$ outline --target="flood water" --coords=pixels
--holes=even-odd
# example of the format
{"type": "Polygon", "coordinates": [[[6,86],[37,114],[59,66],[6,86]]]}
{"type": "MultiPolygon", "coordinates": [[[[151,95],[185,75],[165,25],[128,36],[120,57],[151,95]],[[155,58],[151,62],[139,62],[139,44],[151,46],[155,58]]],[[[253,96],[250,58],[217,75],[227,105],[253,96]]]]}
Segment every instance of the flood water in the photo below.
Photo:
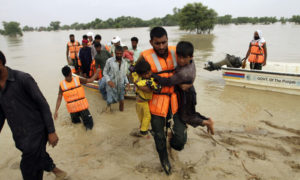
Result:
{"type": "MultiPolygon", "coordinates": [[[[267,62],[271,61],[291,63],[300,63],[300,34],[300,25],[289,24],[283,25],[278,23],[271,25],[236,25],[216,26],[211,35],[197,35],[183,31],[180,31],[178,27],[165,27],[168,33],[169,45],[176,45],[177,42],[183,40],[191,41],[194,45],[195,49],[194,57],[197,69],[197,77],[195,82],[195,86],[197,91],[197,110],[203,114],[213,119],[217,130],[222,131],[230,130],[235,131],[241,131],[253,128],[267,128],[263,122],[264,120],[280,126],[300,130],[300,96],[279,93],[238,87],[226,86],[220,71],[210,72],[203,70],[204,63],[207,61],[217,61],[221,60],[225,57],[226,53],[235,55],[243,58],[246,54],[250,42],[256,29],[262,30],[263,36],[267,42],[268,56],[267,62]]],[[[89,30],[74,31],[45,32],[26,32],[23,37],[15,38],[0,36],[0,50],[6,55],[7,61],[7,66],[16,69],[30,73],[34,77],[43,93],[50,105],[52,111],[54,111],[58,90],[59,83],[63,78],[61,73],[61,69],[66,63],[66,45],[68,41],[69,34],[74,33],[76,40],[81,40],[83,34],[87,33],[89,30]]],[[[117,36],[121,37],[123,43],[130,47],[130,39],[133,35],[139,38],[139,48],[144,49],[151,48],[149,41],[149,28],[132,28],[128,29],[120,29],[90,30],[96,34],[101,34],[102,38],[101,42],[105,44],[111,40],[113,36],[117,36]]],[[[94,119],[101,119],[104,117],[110,121],[105,121],[106,125],[119,126],[119,123],[113,123],[116,119],[120,120],[120,114],[106,115],[101,114],[101,109],[105,104],[98,92],[92,91],[85,89],[94,119]]],[[[135,113],[135,102],[132,100],[126,100],[125,105],[126,115],[130,116],[130,125],[134,124],[137,119],[135,113]]],[[[70,117],[67,115],[64,104],[61,104],[60,117],[63,122],[70,122],[70,117]]],[[[6,142],[4,144],[0,133],[0,146],[8,144],[10,145],[6,148],[13,147],[12,139],[8,139],[9,135],[4,136],[6,142]]],[[[63,128],[64,124],[56,124],[61,131],[60,133],[64,135],[63,128]]],[[[9,134],[7,124],[3,133],[9,134]]],[[[97,130],[103,134],[106,130],[100,130],[101,124],[97,130]]],[[[299,143],[297,144],[298,152],[297,156],[299,161],[299,143]]],[[[121,126],[127,127],[126,122],[122,122],[121,126]]],[[[197,172],[195,176],[198,180],[200,176],[197,172]]],[[[285,172],[281,177],[290,174],[285,172]]],[[[229,175],[223,178],[232,179],[229,175]]],[[[129,179],[136,176],[125,176],[129,179]]],[[[248,166],[255,167],[255,163],[248,166]]],[[[273,179],[271,175],[266,179],[273,179]]],[[[91,179],[93,179],[92,175],[87,177],[91,179]]],[[[185,157],[189,157],[189,155],[181,155],[185,157]]],[[[75,170],[68,170],[71,171],[75,173],[75,170]]]]}

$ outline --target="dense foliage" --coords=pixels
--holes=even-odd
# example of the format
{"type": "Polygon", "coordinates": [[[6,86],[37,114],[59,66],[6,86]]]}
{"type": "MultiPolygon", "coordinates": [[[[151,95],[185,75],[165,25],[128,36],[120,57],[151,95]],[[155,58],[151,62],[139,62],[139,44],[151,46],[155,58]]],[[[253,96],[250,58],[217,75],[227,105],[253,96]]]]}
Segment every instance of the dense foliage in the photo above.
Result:
{"type": "Polygon", "coordinates": [[[217,13],[212,9],[210,9],[206,6],[202,5],[202,3],[194,3],[190,4],[190,3],[185,6],[179,11],[179,23],[180,29],[191,31],[196,31],[197,34],[208,33],[213,29],[217,21],[217,13]]]}
{"type": "Polygon", "coordinates": [[[15,36],[19,35],[22,36],[22,34],[23,36],[22,31],[20,27],[20,23],[14,21],[8,22],[3,21],[3,24],[4,30],[0,30],[0,34],[5,35],[11,36],[15,36]]]}
{"type": "Polygon", "coordinates": [[[10,22],[2,22],[4,28],[2,31],[0,28],[0,34],[5,35],[13,36],[22,35],[22,31],[47,31],[68,30],[72,29],[76,30],[95,29],[121,28],[140,27],[168,26],[177,26],[179,25],[181,29],[189,31],[194,31],[199,34],[202,33],[210,33],[213,29],[216,24],[224,25],[229,24],[236,24],[236,25],[249,23],[254,24],[272,24],[277,22],[281,22],[282,24],[286,24],[286,22],[291,22],[296,24],[300,24],[300,15],[295,15],[290,18],[281,17],[279,20],[275,17],[238,17],[234,18],[230,15],[226,15],[217,17],[217,13],[212,9],[210,9],[200,3],[191,3],[193,4],[188,4],[181,9],[177,8],[173,8],[173,14],[168,14],[162,18],[158,17],[153,18],[149,20],[144,20],[140,18],[136,17],[126,16],[122,16],[114,19],[110,18],[106,20],[102,20],[98,18],[90,22],[84,23],[75,22],[70,25],[61,25],[60,21],[51,21],[48,27],[40,26],[42,27],[36,27],[24,26],[22,30],[20,27],[20,23],[12,21],[10,22]]]}

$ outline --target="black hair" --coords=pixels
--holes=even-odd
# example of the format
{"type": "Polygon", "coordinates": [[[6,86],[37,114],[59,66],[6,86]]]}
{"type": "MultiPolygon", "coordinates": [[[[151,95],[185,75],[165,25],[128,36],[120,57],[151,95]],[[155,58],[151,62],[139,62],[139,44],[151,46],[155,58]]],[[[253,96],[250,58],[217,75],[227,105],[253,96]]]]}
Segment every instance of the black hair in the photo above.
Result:
{"type": "Polygon", "coordinates": [[[69,37],[74,37],[74,34],[70,34],[69,37]]]}
{"type": "Polygon", "coordinates": [[[123,51],[123,50],[122,46],[116,46],[115,48],[115,52],[120,51],[124,52],[123,51]]]}
{"type": "Polygon", "coordinates": [[[131,41],[135,41],[138,42],[138,38],[137,37],[133,37],[132,36],[131,41]]]}
{"type": "Polygon", "coordinates": [[[5,56],[2,52],[1,50],[0,52],[0,61],[1,61],[3,66],[5,66],[6,62],[6,60],[5,56]]]}
{"type": "Polygon", "coordinates": [[[139,75],[145,74],[146,73],[151,70],[151,67],[149,63],[144,59],[140,59],[140,60],[136,62],[135,69],[136,73],[139,75]]]}
{"type": "Polygon", "coordinates": [[[126,50],[128,50],[128,47],[127,46],[123,46],[123,51],[126,50]]]}
{"type": "Polygon", "coordinates": [[[87,35],[83,35],[82,39],[83,38],[84,39],[88,39],[88,36],[87,35]]]}
{"type": "Polygon", "coordinates": [[[71,68],[67,65],[62,68],[62,73],[65,77],[69,76],[69,75],[71,72],[71,68]]]}
{"type": "Polygon", "coordinates": [[[193,43],[191,43],[187,41],[181,41],[177,44],[176,48],[176,52],[177,56],[188,57],[188,56],[193,57],[194,48],[192,44],[193,43]]]}
{"type": "Polygon", "coordinates": [[[165,34],[167,38],[167,33],[165,29],[162,27],[155,27],[151,30],[150,35],[150,37],[152,41],[154,37],[160,38],[164,36],[165,34]]]}
{"type": "Polygon", "coordinates": [[[94,45],[95,48],[100,47],[101,47],[101,44],[99,42],[95,42],[94,45]]]}
{"type": "Polygon", "coordinates": [[[97,34],[96,36],[95,34],[95,39],[100,39],[101,40],[102,39],[101,35],[97,34]]]}

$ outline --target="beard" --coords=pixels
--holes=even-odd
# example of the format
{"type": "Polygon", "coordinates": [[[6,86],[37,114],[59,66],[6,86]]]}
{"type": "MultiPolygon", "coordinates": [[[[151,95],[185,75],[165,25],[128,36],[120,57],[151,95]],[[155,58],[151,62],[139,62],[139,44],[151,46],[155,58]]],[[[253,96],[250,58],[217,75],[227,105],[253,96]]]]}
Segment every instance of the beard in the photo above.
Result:
{"type": "Polygon", "coordinates": [[[164,58],[168,56],[168,49],[167,47],[164,51],[163,53],[161,50],[158,50],[154,49],[155,53],[160,57],[164,58]]]}
{"type": "Polygon", "coordinates": [[[122,56],[116,56],[116,60],[120,61],[121,59],[122,61],[122,56]]]}

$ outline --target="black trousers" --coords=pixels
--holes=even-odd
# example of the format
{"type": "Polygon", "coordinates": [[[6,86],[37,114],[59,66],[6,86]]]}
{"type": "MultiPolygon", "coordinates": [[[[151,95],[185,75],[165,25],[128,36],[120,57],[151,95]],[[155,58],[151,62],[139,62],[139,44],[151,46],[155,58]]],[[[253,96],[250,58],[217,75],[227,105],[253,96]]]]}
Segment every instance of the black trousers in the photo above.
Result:
{"type": "Polygon", "coordinates": [[[88,109],[75,113],[70,113],[72,122],[76,124],[76,123],[80,123],[81,122],[80,118],[82,119],[84,126],[88,129],[92,129],[93,127],[93,119],[88,109]]]}
{"type": "MultiPolygon", "coordinates": [[[[159,155],[161,162],[168,157],[166,145],[166,137],[165,128],[167,124],[166,120],[170,119],[159,116],[153,115],[151,115],[151,119],[152,133],[155,141],[156,147],[156,149],[159,155]]],[[[186,144],[187,138],[187,134],[186,125],[180,118],[177,112],[173,117],[174,124],[172,130],[172,135],[173,135],[170,141],[170,146],[174,149],[179,151],[183,149],[185,144],[186,144]]]]}
{"type": "Polygon", "coordinates": [[[45,171],[50,172],[56,167],[52,159],[46,151],[46,146],[48,138],[48,134],[45,130],[45,133],[37,134],[33,135],[26,139],[27,143],[26,142],[26,147],[20,151],[22,151],[22,157],[20,165],[20,167],[22,174],[24,180],[42,180],[43,178],[43,172],[45,171]]]}
{"type": "Polygon", "coordinates": [[[262,63],[252,63],[251,61],[250,65],[250,69],[262,70],[262,63]]]}

